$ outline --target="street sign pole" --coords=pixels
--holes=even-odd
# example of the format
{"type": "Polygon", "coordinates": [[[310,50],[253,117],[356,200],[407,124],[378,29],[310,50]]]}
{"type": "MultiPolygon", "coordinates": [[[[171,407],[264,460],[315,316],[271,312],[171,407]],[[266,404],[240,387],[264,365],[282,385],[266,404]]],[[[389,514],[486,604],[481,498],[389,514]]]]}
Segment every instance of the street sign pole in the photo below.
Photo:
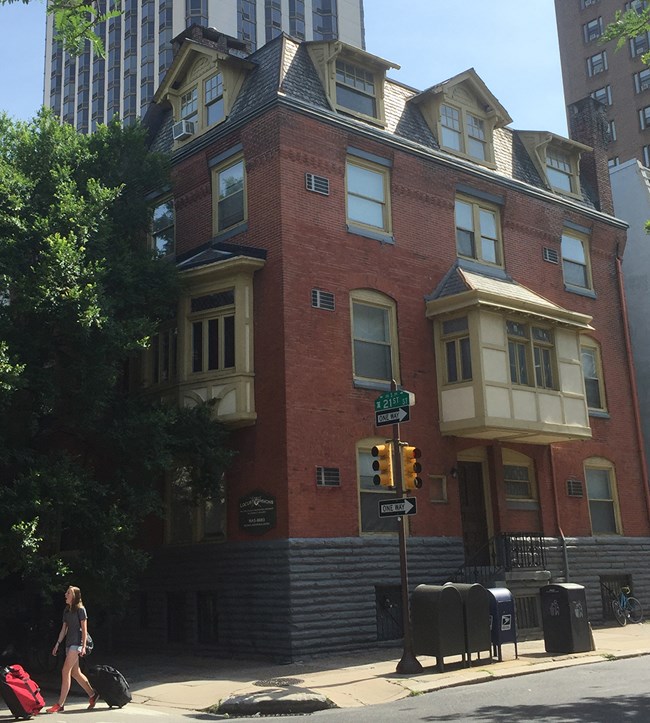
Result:
{"type": "MultiPolygon", "coordinates": [[[[412,634],[411,630],[406,541],[406,533],[407,515],[402,515],[398,520],[402,605],[403,629],[403,652],[401,660],[397,663],[396,672],[403,674],[410,674],[417,673],[423,670],[422,666],[414,655],[412,634]]],[[[402,500],[404,496],[400,447],[400,431],[399,422],[392,425],[393,441],[393,462],[394,478],[398,499],[402,500]]],[[[394,379],[391,383],[391,390],[396,391],[398,387],[394,379]]]]}

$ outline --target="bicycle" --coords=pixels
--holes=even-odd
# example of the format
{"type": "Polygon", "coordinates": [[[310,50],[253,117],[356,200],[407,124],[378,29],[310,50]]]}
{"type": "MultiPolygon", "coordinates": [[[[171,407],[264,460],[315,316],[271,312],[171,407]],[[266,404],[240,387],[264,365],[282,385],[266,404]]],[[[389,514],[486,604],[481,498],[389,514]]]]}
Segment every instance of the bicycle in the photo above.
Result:
{"type": "Polygon", "coordinates": [[[640,623],[643,618],[643,610],[641,604],[638,599],[630,595],[630,588],[627,586],[623,586],[618,597],[611,591],[609,591],[613,599],[611,603],[613,613],[616,620],[621,626],[625,626],[628,620],[633,623],[640,623]]]}

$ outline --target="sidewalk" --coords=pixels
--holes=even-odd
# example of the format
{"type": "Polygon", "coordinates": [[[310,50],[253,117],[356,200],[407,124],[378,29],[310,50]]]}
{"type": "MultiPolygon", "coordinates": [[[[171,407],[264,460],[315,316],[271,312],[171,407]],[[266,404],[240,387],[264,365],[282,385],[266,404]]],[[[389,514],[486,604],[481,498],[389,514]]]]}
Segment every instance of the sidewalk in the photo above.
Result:
{"type": "MultiPolygon", "coordinates": [[[[211,708],[212,712],[246,715],[257,713],[305,713],[331,706],[354,707],[384,703],[443,688],[532,673],[554,668],[650,654],[650,623],[620,627],[596,628],[593,633],[596,650],[584,653],[558,654],[545,653],[544,640],[525,641],[518,644],[518,656],[515,660],[514,644],[503,645],[503,662],[491,661],[484,652],[479,662],[474,654],[471,668],[464,667],[459,657],[445,658],[445,672],[437,672],[435,657],[417,656],[424,670],[412,675],[396,674],[396,666],[402,655],[402,648],[380,649],[328,656],[284,665],[270,663],[181,656],[165,658],[153,655],[117,656],[110,663],[120,669],[130,683],[134,702],[154,707],[200,710],[211,708]]],[[[46,691],[46,701],[53,697],[47,690],[58,690],[58,680],[49,676],[47,681],[39,681],[46,691]]],[[[92,663],[107,662],[93,655],[92,663]]]]}

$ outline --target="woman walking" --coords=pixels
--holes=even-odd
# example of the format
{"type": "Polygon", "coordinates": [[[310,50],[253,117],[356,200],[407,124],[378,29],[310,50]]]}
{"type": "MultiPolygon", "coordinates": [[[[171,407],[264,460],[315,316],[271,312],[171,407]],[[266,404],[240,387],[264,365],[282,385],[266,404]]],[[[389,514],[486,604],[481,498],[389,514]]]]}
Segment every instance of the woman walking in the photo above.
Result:
{"type": "Polygon", "coordinates": [[[87,613],[82,601],[80,589],[71,585],[65,592],[66,606],[63,613],[63,623],[56,642],[52,651],[52,655],[56,656],[60,645],[65,638],[66,654],[62,672],[62,679],[60,695],[57,703],[48,709],[46,713],[64,712],[64,705],[71,686],[71,678],[75,679],[89,696],[88,710],[94,709],[99,694],[94,691],[87,678],[80,669],[79,657],[85,655],[88,634],[87,625],[87,613]]]}

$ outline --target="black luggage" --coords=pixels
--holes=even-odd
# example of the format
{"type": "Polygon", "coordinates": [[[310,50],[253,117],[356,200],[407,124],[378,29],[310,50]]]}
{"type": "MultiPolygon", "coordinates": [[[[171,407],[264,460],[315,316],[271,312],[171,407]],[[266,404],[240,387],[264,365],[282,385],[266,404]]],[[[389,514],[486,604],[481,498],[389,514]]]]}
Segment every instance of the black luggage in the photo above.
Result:
{"type": "Polygon", "coordinates": [[[93,688],[99,695],[99,697],[107,703],[109,707],[122,707],[131,701],[132,697],[130,692],[128,683],[124,677],[119,671],[112,667],[107,665],[96,665],[91,667],[87,670],[86,674],[93,688]]]}
{"type": "Polygon", "coordinates": [[[0,692],[8,708],[16,719],[28,719],[39,713],[45,704],[38,685],[32,680],[27,672],[19,664],[0,668],[0,692]]]}

